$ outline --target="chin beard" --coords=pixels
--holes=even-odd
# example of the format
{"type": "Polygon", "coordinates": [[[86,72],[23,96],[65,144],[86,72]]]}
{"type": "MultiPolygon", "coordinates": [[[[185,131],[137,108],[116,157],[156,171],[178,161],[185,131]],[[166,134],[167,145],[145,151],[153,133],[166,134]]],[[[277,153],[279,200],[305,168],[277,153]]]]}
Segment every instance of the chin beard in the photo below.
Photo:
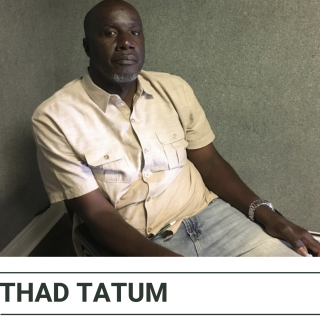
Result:
{"type": "Polygon", "coordinates": [[[132,82],[136,80],[138,76],[138,74],[130,73],[125,73],[121,74],[114,74],[114,76],[113,77],[116,82],[121,83],[128,83],[132,82]]]}

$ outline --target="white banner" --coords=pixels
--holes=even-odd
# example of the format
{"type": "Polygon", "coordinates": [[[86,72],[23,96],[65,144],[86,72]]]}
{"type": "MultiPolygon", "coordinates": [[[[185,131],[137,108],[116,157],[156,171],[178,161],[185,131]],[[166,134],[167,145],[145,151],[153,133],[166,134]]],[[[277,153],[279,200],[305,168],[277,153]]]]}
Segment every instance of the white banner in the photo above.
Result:
{"type": "Polygon", "coordinates": [[[291,315],[296,319],[305,319],[312,316],[320,315],[319,289],[320,277],[320,259],[305,258],[135,258],[0,258],[0,319],[79,319],[107,318],[112,319],[175,319],[187,317],[191,319],[209,318],[222,319],[248,319],[263,318],[282,319],[291,315]]]}

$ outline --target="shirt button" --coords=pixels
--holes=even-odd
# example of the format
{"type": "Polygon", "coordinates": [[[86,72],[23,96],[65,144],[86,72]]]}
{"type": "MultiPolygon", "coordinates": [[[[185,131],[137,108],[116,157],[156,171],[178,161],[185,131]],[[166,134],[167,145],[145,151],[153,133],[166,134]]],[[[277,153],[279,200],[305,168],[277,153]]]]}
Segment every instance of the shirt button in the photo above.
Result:
{"type": "Polygon", "coordinates": [[[106,155],[103,157],[107,160],[110,158],[108,157],[110,156],[106,155]]]}
{"type": "Polygon", "coordinates": [[[149,196],[146,201],[150,201],[151,199],[149,196]]]}
{"type": "Polygon", "coordinates": [[[148,233],[150,233],[152,229],[150,228],[148,228],[147,232],[148,230],[148,233]]]}
{"type": "Polygon", "coordinates": [[[134,119],[131,119],[131,122],[132,124],[136,122],[135,121],[134,119]]]}
{"type": "Polygon", "coordinates": [[[177,134],[173,134],[172,136],[175,140],[177,138],[177,134]]]}
{"type": "Polygon", "coordinates": [[[149,173],[147,172],[148,173],[144,173],[144,177],[147,178],[149,177],[149,173]]]}
{"type": "Polygon", "coordinates": [[[149,153],[149,150],[148,149],[144,149],[144,153],[147,154],[149,153]]]}

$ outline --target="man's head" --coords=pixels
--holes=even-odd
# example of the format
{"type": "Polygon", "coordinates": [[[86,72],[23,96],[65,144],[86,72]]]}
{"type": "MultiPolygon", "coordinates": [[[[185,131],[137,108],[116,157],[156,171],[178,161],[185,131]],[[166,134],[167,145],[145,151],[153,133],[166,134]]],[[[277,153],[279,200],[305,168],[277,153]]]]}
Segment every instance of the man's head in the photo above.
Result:
{"type": "Polygon", "coordinates": [[[135,80],[143,67],[145,53],[144,38],[141,19],[139,14],[135,8],[127,2],[120,0],[104,0],[91,9],[86,16],[84,22],[85,36],[83,44],[86,52],[90,59],[90,75],[100,82],[105,81],[112,83],[129,83],[135,80]]]}

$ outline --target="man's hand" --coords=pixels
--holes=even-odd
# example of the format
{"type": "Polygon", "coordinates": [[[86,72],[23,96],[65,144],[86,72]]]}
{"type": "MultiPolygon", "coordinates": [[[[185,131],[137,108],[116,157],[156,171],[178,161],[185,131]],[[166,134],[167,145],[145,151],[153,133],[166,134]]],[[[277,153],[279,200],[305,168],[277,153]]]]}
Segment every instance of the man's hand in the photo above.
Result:
{"type": "MultiPolygon", "coordinates": [[[[221,198],[246,215],[248,215],[248,210],[251,203],[259,198],[256,194],[249,189],[239,177],[232,167],[223,159],[212,144],[210,144],[200,149],[194,150],[187,150],[188,158],[195,166],[200,173],[207,188],[213,192],[221,198]]],[[[265,206],[259,206],[255,212],[255,221],[263,225],[266,229],[267,233],[274,237],[282,239],[288,242],[296,252],[304,256],[308,253],[307,248],[312,250],[315,255],[320,257],[320,244],[308,232],[274,212],[269,208],[265,206]]]]}
{"type": "Polygon", "coordinates": [[[296,225],[285,218],[277,214],[267,207],[261,205],[256,211],[255,217],[255,221],[263,225],[267,233],[272,236],[286,241],[291,245],[292,249],[302,256],[306,256],[308,253],[308,249],[312,251],[313,255],[320,257],[320,243],[312,237],[308,231],[296,225]]]}

